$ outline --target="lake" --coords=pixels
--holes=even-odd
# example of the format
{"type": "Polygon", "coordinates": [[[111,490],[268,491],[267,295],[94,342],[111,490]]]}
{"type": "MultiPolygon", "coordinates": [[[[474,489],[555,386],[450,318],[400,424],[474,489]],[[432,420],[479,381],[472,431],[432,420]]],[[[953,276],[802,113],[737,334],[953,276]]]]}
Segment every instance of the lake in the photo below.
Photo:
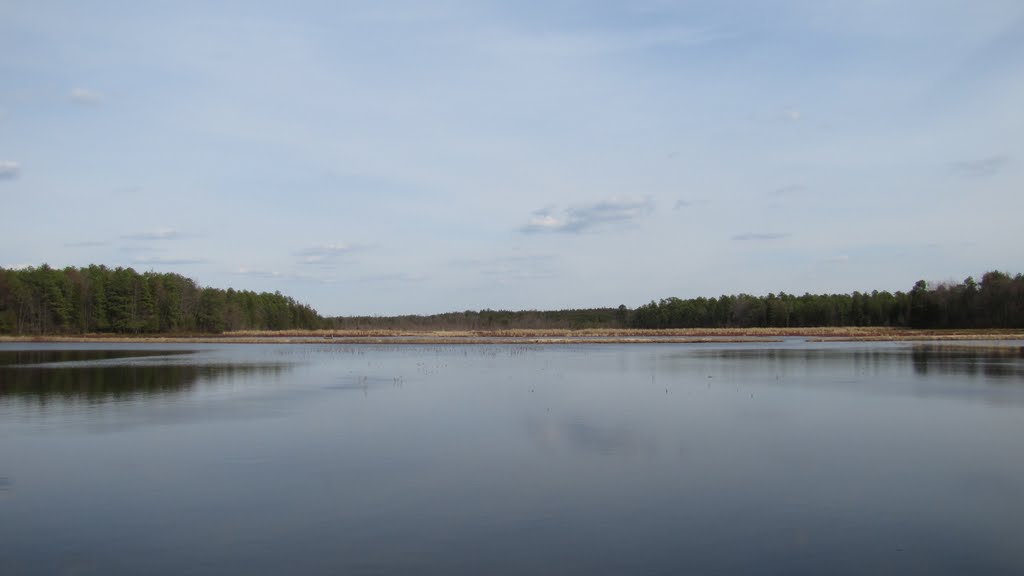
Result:
{"type": "Polygon", "coordinates": [[[787,341],[781,343],[574,345],[307,345],[0,344],[0,573],[12,574],[1024,574],[1024,356],[985,349],[922,347],[902,343],[854,344],[787,341]]]}

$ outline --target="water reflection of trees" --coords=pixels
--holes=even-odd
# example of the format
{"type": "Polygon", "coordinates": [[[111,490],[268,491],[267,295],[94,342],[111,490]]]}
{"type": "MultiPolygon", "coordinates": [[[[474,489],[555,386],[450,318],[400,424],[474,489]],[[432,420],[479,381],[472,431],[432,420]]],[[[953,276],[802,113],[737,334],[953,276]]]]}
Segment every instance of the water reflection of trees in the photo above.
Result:
{"type": "Polygon", "coordinates": [[[65,350],[36,349],[27,350],[0,351],[0,366],[31,365],[70,362],[80,362],[152,357],[158,357],[195,354],[192,350],[65,350]]]}
{"type": "Polygon", "coordinates": [[[6,357],[0,367],[0,399],[15,398],[43,403],[56,400],[97,402],[114,401],[143,396],[173,395],[187,392],[200,383],[213,383],[238,377],[277,376],[288,369],[289,364],[226,364],[204,363],[140,363],[136,360],[125,363],[92,363],[87,360],[110,360],[127,356],[137,357],[141,354],[109,354],[105,352],[91,357],[78,351],[61,351],[57,354],[21,356],[21,361],[15,365],[6,357]],[[36,360],[35,365],[24,361],[36,360]]]}
{"type": "Polygon", "coordinates": [[[1010,377],[1024,378],[1024,349],[1016,347],[1008,348],[980,348],[976,350],[962,349],[949,350],[940,348],[918,347],[912,351],[913,370],[919,375],[942,374],[1005,378],[1010,377]]]}
{"type": "Polygon", "coordinates": [[[906,361],[905,351],[891,348],[863,349],[811,349],[770,349],[765,349],[722,349],[698,351],[695,356],[730,361],[740,361],[762,363],[776,363],[788,365],[835,365],[839,363],[848,363],[857,368],[892,366],[906,361]]]}
{"type": "MultiPolygon", "coordinates": [[[[910,359],[916,375],[947,375],[1024,378],[1024,348],[1016,346],[980,346],[921,345],[911,348],[910,359]]],[[[711,350],[699,352],[697,356],[730,362],[741,361],[759,364],[776,364],[782,366],[823,367],[847,364],[858,370],[874,371],[907,365],[907,348],[869,348],[865,349],[755,349],[711,350]]]]}

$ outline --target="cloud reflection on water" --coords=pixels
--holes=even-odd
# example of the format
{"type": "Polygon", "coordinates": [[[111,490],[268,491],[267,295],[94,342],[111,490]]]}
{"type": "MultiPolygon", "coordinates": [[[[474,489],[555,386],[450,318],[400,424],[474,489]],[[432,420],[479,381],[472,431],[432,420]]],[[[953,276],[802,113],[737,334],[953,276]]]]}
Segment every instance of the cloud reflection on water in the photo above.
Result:
{"type": "Polygon", "coordinates": [[[622,455],[650,455],[657,452],[657,444],[655,438],[627,426],[610,423],[599,423],[576,415],[562,419],[550,418],[531,418],[525,421],[527,432],[537,445],[544,449],[571,452],[579,454],[594,454],[603,456],[622,455]]]}

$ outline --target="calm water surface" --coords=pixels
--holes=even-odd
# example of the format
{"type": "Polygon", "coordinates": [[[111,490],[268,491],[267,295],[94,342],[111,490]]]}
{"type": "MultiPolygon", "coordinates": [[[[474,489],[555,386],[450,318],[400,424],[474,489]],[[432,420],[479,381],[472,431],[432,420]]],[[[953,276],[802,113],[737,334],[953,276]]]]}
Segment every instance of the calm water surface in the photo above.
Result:
{"type": "Polygon", "coordinates": [[[0,345],[0,574],[866,574],[1024,574],[1024,358],[1019,354],[929,351],[904,344],[811,344],[794,342],[729,345],[423,346],[253,345],[0,345]]]}

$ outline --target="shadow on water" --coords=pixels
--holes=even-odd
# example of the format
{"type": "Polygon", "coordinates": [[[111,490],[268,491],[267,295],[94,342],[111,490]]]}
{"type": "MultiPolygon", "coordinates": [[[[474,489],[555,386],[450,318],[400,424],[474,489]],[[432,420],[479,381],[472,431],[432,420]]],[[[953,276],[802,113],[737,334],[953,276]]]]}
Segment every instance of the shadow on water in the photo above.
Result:
{"type": "Polygon", "coordinates": [[[0,351],[0,400],[12,398],[44,404],[50,401],[83,401],[94,402],[115,401],[142,396],[166,396],[188,392],[198,383],[251,375],[277,375],[288,369],[289,364],[250,364],[189,362],[188,356],[193,351],[71,350],[0,351]]]}

